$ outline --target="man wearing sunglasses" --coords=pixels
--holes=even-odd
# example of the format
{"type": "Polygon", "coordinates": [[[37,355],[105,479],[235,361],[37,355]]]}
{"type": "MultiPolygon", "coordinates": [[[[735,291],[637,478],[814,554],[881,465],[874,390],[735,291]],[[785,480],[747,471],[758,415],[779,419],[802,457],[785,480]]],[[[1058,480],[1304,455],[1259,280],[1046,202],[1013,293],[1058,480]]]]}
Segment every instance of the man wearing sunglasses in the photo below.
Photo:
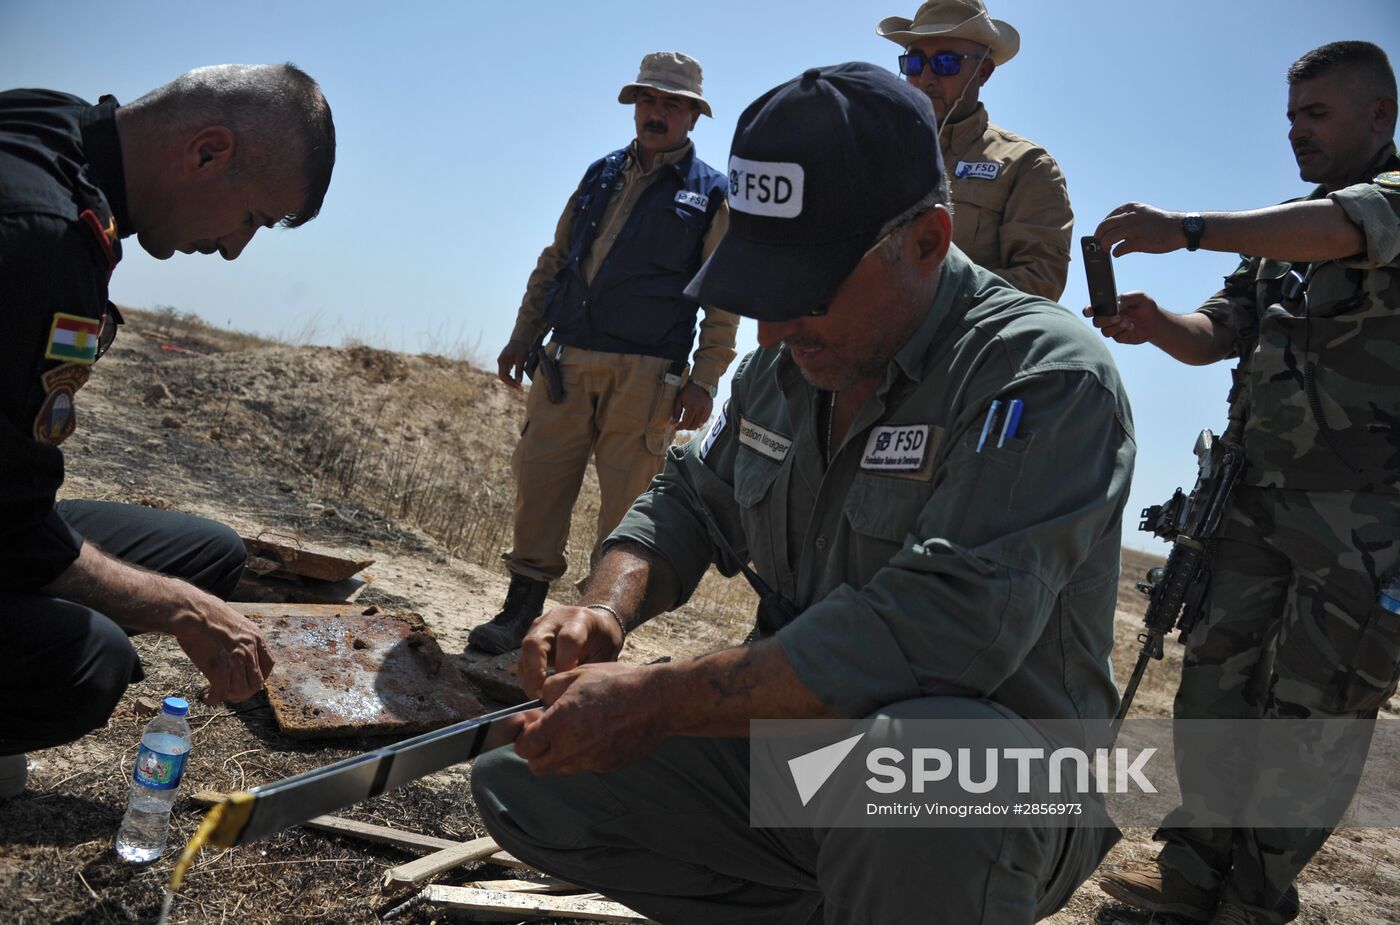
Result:
{"type": "Polygon", "coordinates": [[[1019,50],[1020,34],[1006,22],[991,19],[981,0],[928,0],[911,19],[891,16],[878,23],[877,33],[906,49],[898,60],[900,74],[932,101],[940,126],[940,144],[951,182],[955,244],[974,261],[1023,291],[1054,300],[1062,295],[1067,278],[1073,218],[1064,177],[1056,161],[1040,146],[989,122],[987,110],[979,99],[981,90],[996,68],[1010,60],[1019,50]]]}
{"type": "Polygon", "coordinates": [[[866,751],[840,771],[790,824],[751,825],[750,811],[797,800],[788,775],[767,788],[751,786],[750,719],[872,718],[872,741],[912,720],[957,719],[1025,727],[1020,716],[1065,720],[1075,727],[1111,716],[1117,699],[1109,667],[1122,518],[1134,450],[1129,408],[1108,352],[1062,307],[1018,292],[950,247],[951,219],[934,115],[927,99],[881,67],[856,63],[810,70],[761,96],[741,115],[730,151],[731,230],[687,289],[695,298],[757,320],[760,348],[739,365],[729,399],[707,436],[672,450],[665,469],[615,530],[578,606],[554,608],[533,625],[522,648],[519,673],[526,690],[549,706],[520,720],[513,744],[477,759],[472,783],[485,823],[502,846],[541,869],[617,898],[658,921],[673,923],[949,922],[961,925],[1025,925],[1058,909],[1104,855],[1116,831],[1063,825],[945,826],[821,825],[817,811],[827,795],[863,806],[866,751]],[[746,562],[795,606],[755,642],[688,660],[643,666],[617,664],[626,630],[685,602],[712,563],[731,576],[746,562]],[[995,413],[1014,401],[1024,407],[1020,419],[995,413]]]}
{"type": "Polygon", "coordinates": [[[518,389],[525,371],[535,380],[527,401],[525,426],[513,457],[516,492],[512,549],[504,555],[511,582],[501,612],[469,634],[470,647],[493,654],[516,649],[532,621],[540,615],[550,584],[564,574],[571,515],[591,455],[595,459],[601,497],[590,567],[597,562],[601,544],[662,465],[677,428],[694,429],[708,420],[719,380],[734,357],[737,317],[705,308],[691,370],[687,367],[701,306],[682,291],[727,228],[724,176],[701,161],[687,135],[711,108],[703,96],[700,63],[678,51],[646,54],[636,81],[623,86],[617,101],[634,106],[635,141],[592,164],[562,212],[553,243],[545,248],[530,279],[510,340],[498,357],[498,378],[518,389]]]}
{"type": "Polygon", "coordinates": [[[108,96],[94,106],[72,95],[42,90],[0,92],[0,351],[0,753],[0,796],[14,795],[26,785],[26,752],[69,742],[103,725],[128,685],[144,676],[128,635],[144,632],[170,633],[209,682],[206,703],[246,699],[259,690],[273,665],[260,629],[220,600],[232,592],[244,568],[244,546],[232,529],[196,518],[141,506],[54,499],[65,477],[62,445],[81,423],[76,397],[116,334],[122,318],[108,298],[108,281],[122,254],[122,239],[132,235],[156,259],[197,252],[235,259],[261,227],[302,225],[319,213],[334,163],[334,126],[326,100],[312,78],[290,64],[197,68],[124,107],[108,96]]]}

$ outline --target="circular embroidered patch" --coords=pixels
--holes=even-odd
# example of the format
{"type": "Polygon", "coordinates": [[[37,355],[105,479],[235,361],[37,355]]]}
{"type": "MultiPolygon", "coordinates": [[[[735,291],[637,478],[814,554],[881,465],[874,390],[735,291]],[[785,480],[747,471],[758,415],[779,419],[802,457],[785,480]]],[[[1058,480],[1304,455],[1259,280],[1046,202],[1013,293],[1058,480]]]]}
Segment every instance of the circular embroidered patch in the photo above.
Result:
{"type": "Polygon", "coordinates": [[[63,385],[50,392],[41,406],[35,420],[33,430],[34,439],[40,443],[51,445],[59,445],[71,435],[76,428],[76,413],[73,388],[63,385]]]}

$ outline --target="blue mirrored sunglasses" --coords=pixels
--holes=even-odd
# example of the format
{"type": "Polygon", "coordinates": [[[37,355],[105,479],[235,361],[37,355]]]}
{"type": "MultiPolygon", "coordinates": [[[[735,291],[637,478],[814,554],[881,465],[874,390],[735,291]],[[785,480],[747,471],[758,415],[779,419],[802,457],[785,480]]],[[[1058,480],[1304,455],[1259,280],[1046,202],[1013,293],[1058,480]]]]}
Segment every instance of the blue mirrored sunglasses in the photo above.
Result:
{"type": "Polygon", "coordinates": [[[937,52],[929,57],[918,51],[911,51],[898,57],[899,72],[906,77],[919,76],[927,65],[935,76],[946,77],[956,76],[960,72],[963,61],[970,58],[979,58],[979,54],[961,54],[949,51],[937,52]]]}

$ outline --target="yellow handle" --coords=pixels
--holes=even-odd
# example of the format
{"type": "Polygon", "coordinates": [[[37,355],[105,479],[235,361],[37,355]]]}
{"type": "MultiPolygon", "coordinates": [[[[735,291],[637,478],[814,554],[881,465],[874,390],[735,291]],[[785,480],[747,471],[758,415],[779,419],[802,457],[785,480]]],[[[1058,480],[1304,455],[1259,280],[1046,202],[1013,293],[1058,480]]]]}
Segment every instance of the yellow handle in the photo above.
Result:
{"type": "Polygon", "coordinates": [[[206,843],[225,848],[234,846],[249,817],[256,798],[245,790],[226,796],[223,801],[210,808],[196,832],[184,848],[171,874],[166,890],[172,894],[178,891],[187,872],[206,843]]]}

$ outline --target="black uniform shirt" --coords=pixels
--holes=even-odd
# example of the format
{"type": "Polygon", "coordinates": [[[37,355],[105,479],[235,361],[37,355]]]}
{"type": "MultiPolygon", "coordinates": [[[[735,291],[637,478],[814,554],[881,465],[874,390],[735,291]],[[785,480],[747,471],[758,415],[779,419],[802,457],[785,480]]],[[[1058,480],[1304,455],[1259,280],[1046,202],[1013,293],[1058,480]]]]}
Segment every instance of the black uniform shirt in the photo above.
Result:
{"type": "Polygon", "coordinates": [[[0,591],[34,591],[51,581],[75,560],[83,541],[54,510],[55,493],[63,481],[63,456],[57,445],[73,429],[73,395],[86,378],[94,319],[114,314],[108,301],[108,279],[120,256],[119,235],[132,231],[126,216],[125,184],[115,120],[116,101],[107,96],[96,107],[70,95],[42,90],[0,92],[0,591]],[[63,354],[64,327],[79,340],[63,354]]]}

